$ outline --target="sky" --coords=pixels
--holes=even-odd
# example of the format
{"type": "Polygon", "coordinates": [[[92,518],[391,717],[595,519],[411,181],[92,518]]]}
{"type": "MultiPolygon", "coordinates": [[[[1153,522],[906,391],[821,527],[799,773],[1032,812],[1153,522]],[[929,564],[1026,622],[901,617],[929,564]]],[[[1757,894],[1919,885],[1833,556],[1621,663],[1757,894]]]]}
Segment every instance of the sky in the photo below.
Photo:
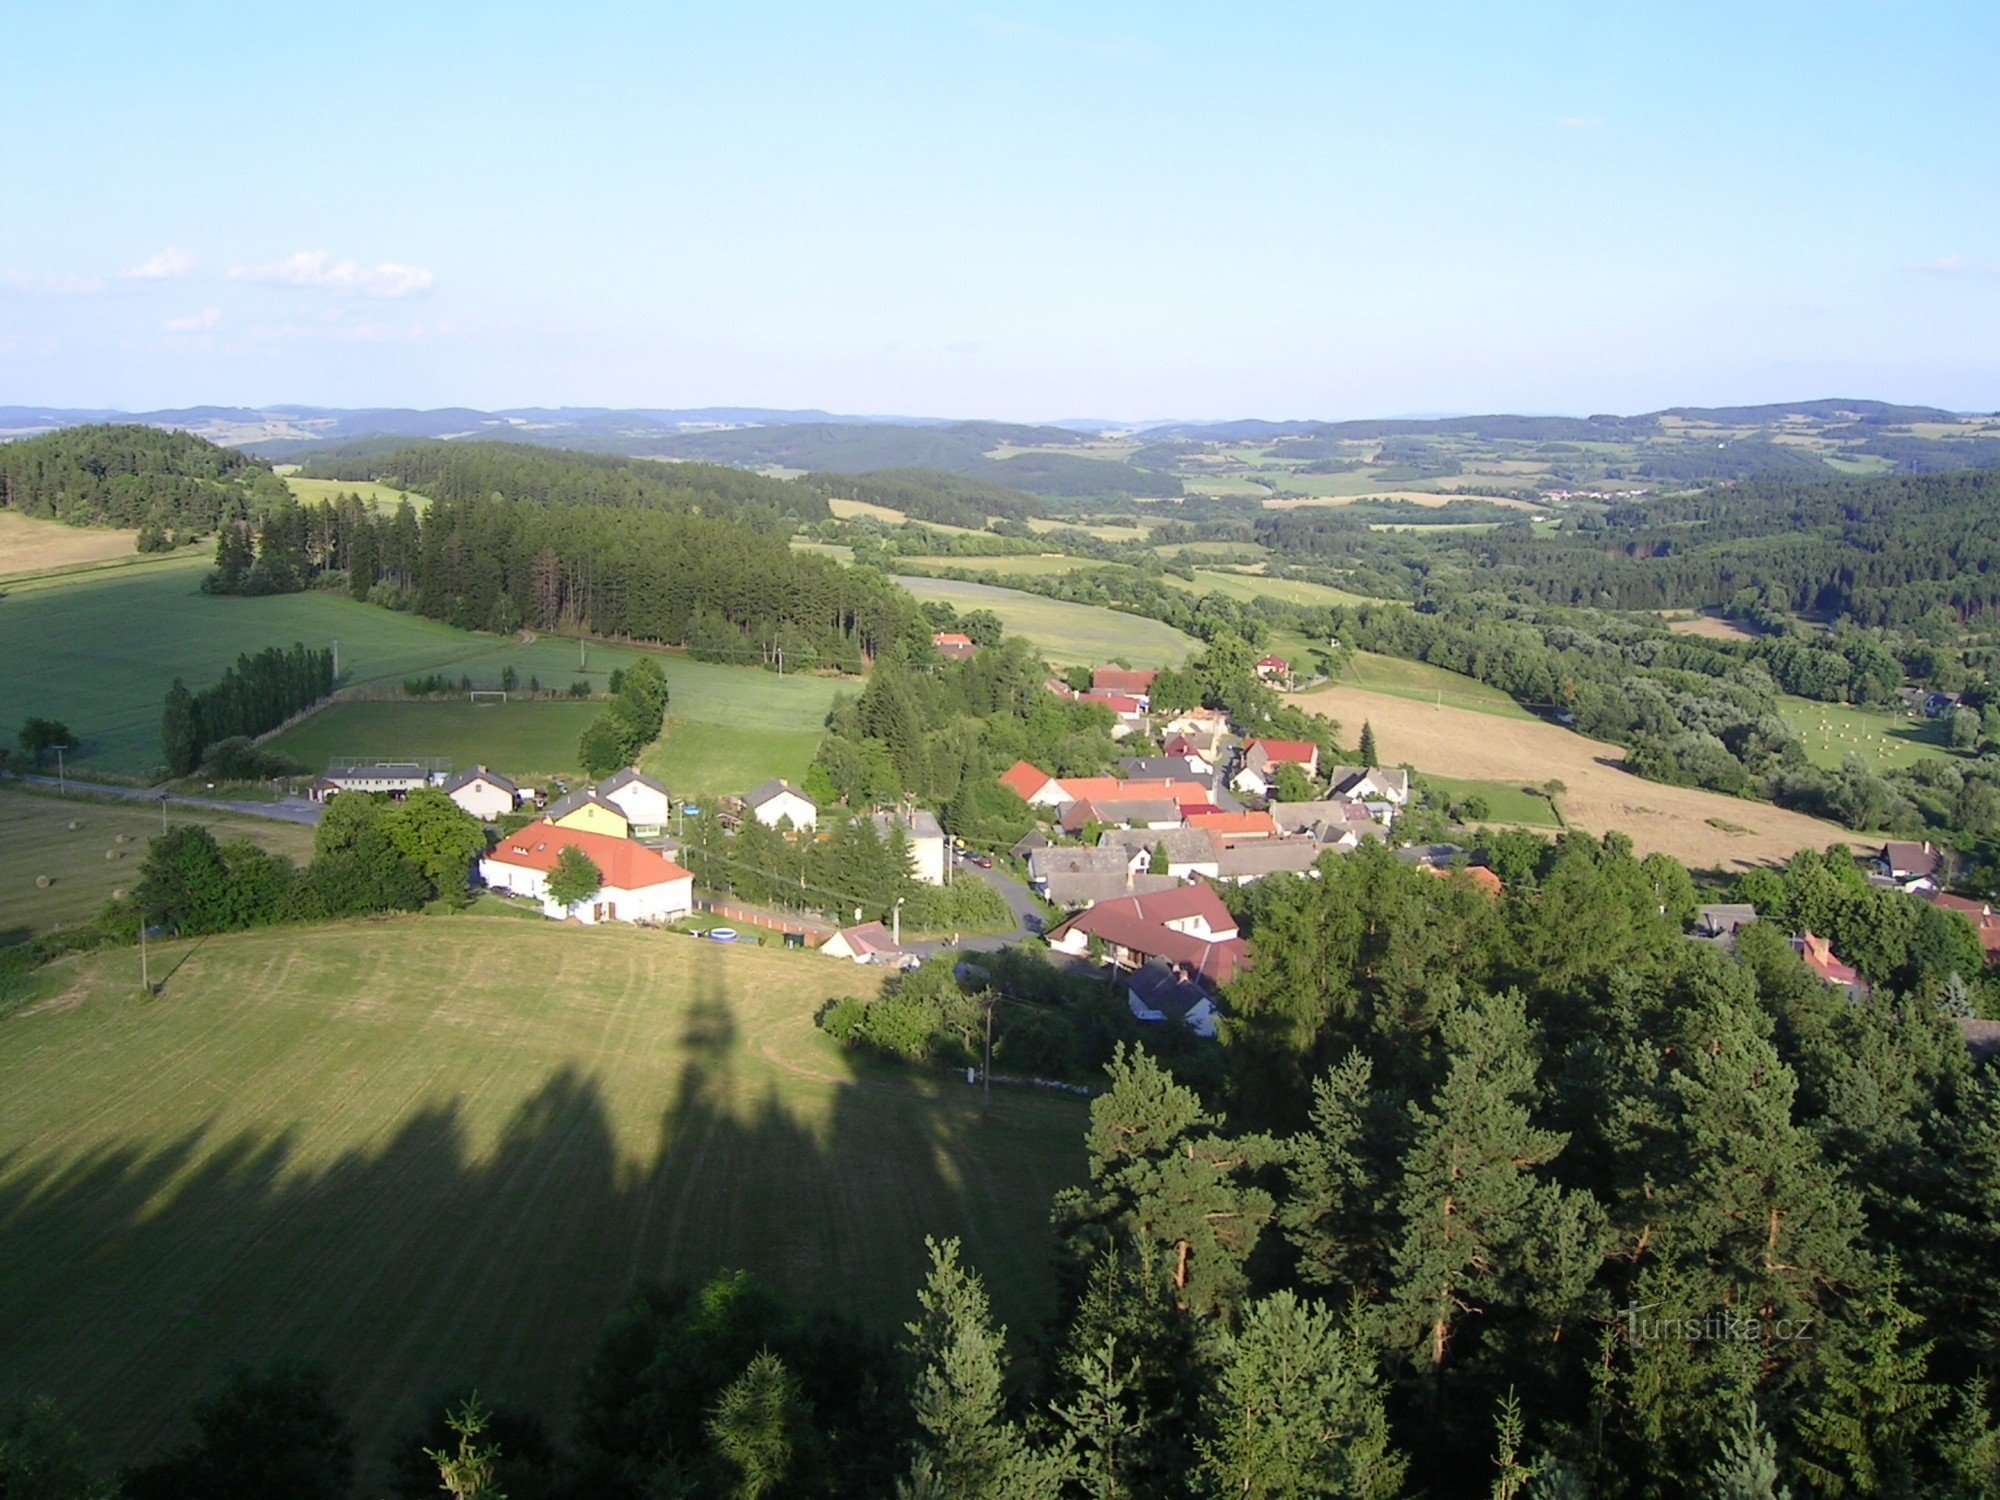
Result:
{"type": "Polygon", "coordinates": [[[2000,5],[1969,3],[1673,3],[962,4],[939,0],[827,4],[141,4],[0,0],[10,58],[0,171],[0,403],[136,409],[188,405],[789,407],[1010,420],[1349,417],[1493,411],[1607,413],[1838,395],[2000,410],[2000,5]]]}

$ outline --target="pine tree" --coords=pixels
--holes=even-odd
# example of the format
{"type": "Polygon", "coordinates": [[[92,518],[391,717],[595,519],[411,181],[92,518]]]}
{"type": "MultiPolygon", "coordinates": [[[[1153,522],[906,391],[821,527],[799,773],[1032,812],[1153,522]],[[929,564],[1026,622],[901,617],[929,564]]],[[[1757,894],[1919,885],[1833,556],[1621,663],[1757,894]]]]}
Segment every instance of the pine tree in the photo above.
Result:
{"type": "Polygon", "coordinates": [[[1201,1445],[1201,1469],[1210,1495],[1282,1500],[1297,1496],[1334,1495],[1386,1500],[1400,1492],[1405,1464],[1391,1446],[1385,1404],[1371,1353],[1362,1339],[1338,1326],[1325,1308],[1282,1291],[1247,1306],[1240,1330],[1221,1339],[1221,1366],[1203,1403],[1209,1437],[1201,1445]]]}
{"type": "Polygon", "coordinates": [[[1359,763],[1365,768],[1376,768],[1379,764],[1379,756],[1372,722],[1364,721],[1359,741],[1358,754],[1359,763]]]}
{"type": "Polygon", "coordinates": [[[760,1500],[778,1490],[787,1480],[810,1413],[798,1383],[779,1357],[768,1349],[759,1352],[738,1379],[729,1385],[718,1400],[707,1424],[708,1436],[731,1476],[729,1491],[734,1500],[760,1500]]]}
{"type": "Polygon", "coordinates": [[[986,1293],[977,1275],[960,1265],[958,1241],[926,1241],[933,1267],[919,1297],[920,1319],[907,1325],[906,1351],[917,1371],[912,1397],[913,1413],[919,1430],[908,1478],[897,1487],[904,1500],[933,1497],[957,1500],[1056,1500],[1073,1466],[1067,1442],[1052,1451],[1038,1451],[1003,1409],[1005,1331],[992,1325],[986,1293]]]}
{"type": "Polygon", "coordinates": [[[1372,1121],[1379,1108],[1372,1087],[1373,1066],[1361,1053],[1352,1052],[1315,1084],[1310,1129],[1288,1138],[1287,1185],[1278,1218],[1287,1240],[1299,1254],[1299,1277],[1309,1285],[1372,1291],[1387,1274],[1381,1252],[1389,1237],[1385,1183],[1395,1159],[1381,1160],[1380,1128],[1372,1121]]]}

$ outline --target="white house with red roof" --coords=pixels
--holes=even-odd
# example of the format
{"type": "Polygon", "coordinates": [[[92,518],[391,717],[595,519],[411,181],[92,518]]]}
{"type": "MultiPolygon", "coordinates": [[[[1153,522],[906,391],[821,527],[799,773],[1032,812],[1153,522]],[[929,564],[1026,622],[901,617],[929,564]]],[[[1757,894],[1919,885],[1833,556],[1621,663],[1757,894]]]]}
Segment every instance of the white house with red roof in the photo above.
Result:
{"type": "Polygon", "coordinates": [[[933,646],[948,660],[961,661],[972,657],[979,648],[968,636],[960,632],[939,631],[933,634],[933,646]]]}
{"type": "Polygon", "coordinates": [[[1807,930],[1793,937],[1792,946],[1809,970],[1829,986],[1843,989],[1852,1000],[1865,1001],[1869,995],[1869,986],[1856,969],[1833,953],[1828,940],[1807,930]]]}
{"type": "Polygon", "coordinates": [[[1106,666],[1093,669],[1091,688],[1092,693],[1105,692],[1130,695],[1140,699],[1148,699],[1159,672],[1152,669],[1135,669],[1106,666]]]}
{"type": "Polygon", "coordinates": [[[1257,676],[1262,680],[1288,684],[1291,678],[1291,670],[1289,664],[1285,659],[1274,654],[1267,654],[1256,661],[1254,668],[1257,676]]]}
{"type": "Polygon", "coordinates": [[[1312,742],[1258,738],[1248,741],[1244,747],[1238,767],[1230,783],[1233,789],[1266,798],[1275,784],[1278,767],[1287,764],[1296,765],[1309,778],[1316,777],[1318,769],[1318,746],[1312,742]]]}
{"type": "Polygon", "coordinates": [[[487,887],[540,901],[545,914],[556,919],[571,917],[588,925],[611,920],[634,922],[666,921],[686,914],[693,909],[692,873],[641,843],[605,834],[554,825],[544,820],[535,822],[500,840],[479,862],[478,874],[487,887]],[[590,899],[565,907],[548,895],[548,881],[564,848],[576,847],[595,864],[603,884],[590,899]]]}

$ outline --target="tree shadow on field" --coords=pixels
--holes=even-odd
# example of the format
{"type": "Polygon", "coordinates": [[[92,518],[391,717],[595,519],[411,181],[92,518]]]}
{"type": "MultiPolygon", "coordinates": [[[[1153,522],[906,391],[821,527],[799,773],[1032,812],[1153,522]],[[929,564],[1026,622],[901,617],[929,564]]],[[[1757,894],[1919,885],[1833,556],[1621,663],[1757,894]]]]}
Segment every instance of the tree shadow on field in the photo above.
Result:
{"type": "Polygon", "coordinates": [[[288,1358],[323,1362],[360,1437],[359,1493],[379,1491],[388,1444],[419,1421],[425,1402],[450,1387],[536,1408],[560,1430],[606,1319],[639,1285],[742,1267],[803,1305],[836,1308],[891,1332],[914,1312],[927,1235],[958,1235],[993,1289],[999,1315],[1024,1332],[1046,1312],[1048,1194],[1081,1172],[1083,1114],[1042,1099],[1002,1098],[982,1125],[974,1090],[813,1051],[800,1079],[739,1035],[726,962],[705,967],[680,1020],[678,1072],[661,1085],[656,1142],[647,1151],[620,1150],[619,1116],[593,1073],[557,1066],[515,1104],[490,1149],[476,1145],[469,1097],[454,1097],[403,1116],[379,1143],[330,1157],[313,1149],[318,1123],[304,1119],[223,1137],[212,1121],[170,1139],[101,1141],[51,1156],[29,1146],[0,1157],[0,1401],[51,1395],[107,1459],[147,1458],[186,1434],[189,1406],[231,1366],[288,1358]],[[1059,1124],[1071,1149],[1049,1147],[1059,1124]]]}

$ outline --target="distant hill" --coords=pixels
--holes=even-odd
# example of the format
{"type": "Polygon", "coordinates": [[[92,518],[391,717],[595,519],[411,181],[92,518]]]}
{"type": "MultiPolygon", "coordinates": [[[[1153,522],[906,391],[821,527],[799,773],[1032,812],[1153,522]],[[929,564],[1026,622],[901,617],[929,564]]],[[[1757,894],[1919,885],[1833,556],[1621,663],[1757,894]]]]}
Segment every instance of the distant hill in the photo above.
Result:
{"type": "Polygon", "coordinates": [[[183,432],[130,423],[81,425],[0,445],[0,506],[72,524],[151,528],[164,532],[210,532],[226,521],[244,518],[287,503],[290,495],[283,482],[261,461],[183,432]]]}

